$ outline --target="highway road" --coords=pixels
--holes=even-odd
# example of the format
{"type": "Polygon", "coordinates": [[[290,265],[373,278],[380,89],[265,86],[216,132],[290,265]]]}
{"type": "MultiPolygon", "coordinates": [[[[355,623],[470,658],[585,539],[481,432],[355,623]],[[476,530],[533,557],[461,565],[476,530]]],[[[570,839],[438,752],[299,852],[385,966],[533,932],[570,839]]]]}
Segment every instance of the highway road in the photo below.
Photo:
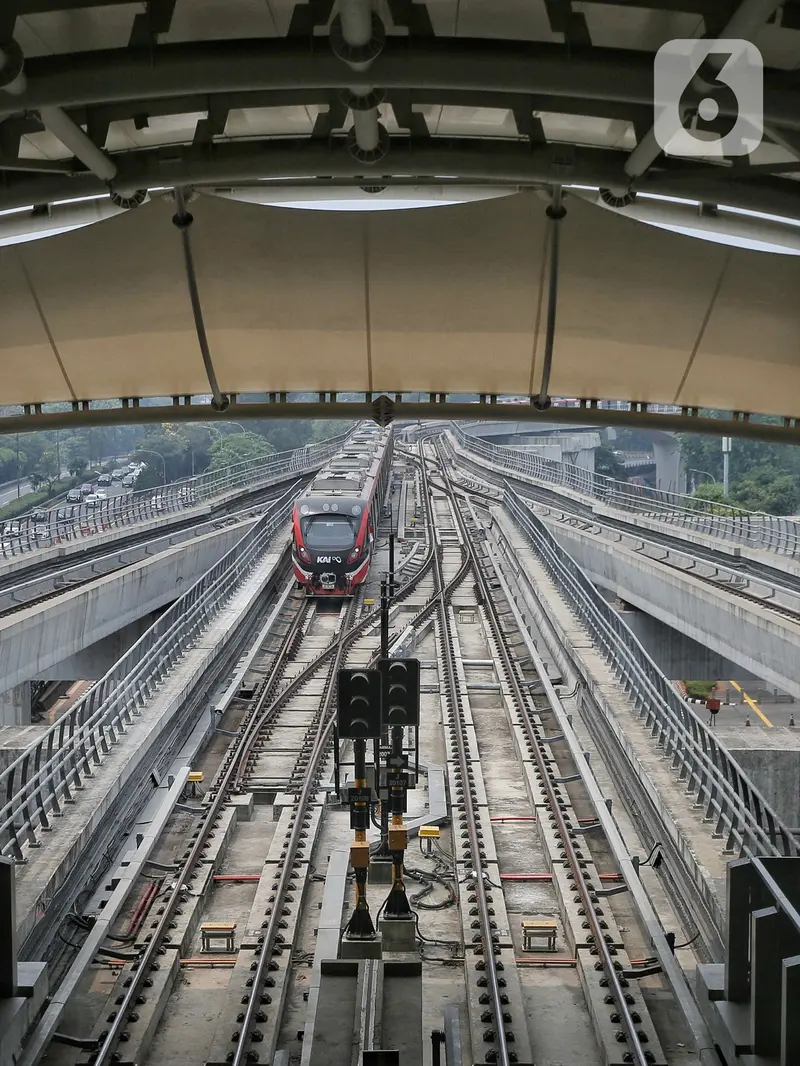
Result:
{"type": "MultiPolygon", "coordinates": [[[[17,499],[19,495],[16,480],[13,484],[0,488],[0,507],[17,499]]],[[[33,491],[31,484],[27,479],[20,480],[19,494],[22,495],[33,491]]]]}

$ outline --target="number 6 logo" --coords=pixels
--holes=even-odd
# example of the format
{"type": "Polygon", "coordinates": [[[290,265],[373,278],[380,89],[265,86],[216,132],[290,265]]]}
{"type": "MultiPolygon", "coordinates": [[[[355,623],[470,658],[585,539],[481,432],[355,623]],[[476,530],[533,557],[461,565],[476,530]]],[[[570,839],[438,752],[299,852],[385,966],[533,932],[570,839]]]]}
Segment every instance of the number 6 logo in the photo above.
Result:
{"type": "Polygon", "coordinates": [[[760,145],[763,135],[763,60],[759,49],[749,41],[738,39],[703,40],[693,39],[674,39],[662,46],[656,54],[654,65],[654,136],[660,148],[669,155],[691,157],[723,157],[748,155],[760,145]],[[734,125],[722,136],[701,135],[684,124],[692,114],[709,123],[720,114],[720,107],[713,94],[720,89],[726,89],[735,96],[734,125]],[[717,71],[713,85],[699,72],[706,61],[717,71]]]}

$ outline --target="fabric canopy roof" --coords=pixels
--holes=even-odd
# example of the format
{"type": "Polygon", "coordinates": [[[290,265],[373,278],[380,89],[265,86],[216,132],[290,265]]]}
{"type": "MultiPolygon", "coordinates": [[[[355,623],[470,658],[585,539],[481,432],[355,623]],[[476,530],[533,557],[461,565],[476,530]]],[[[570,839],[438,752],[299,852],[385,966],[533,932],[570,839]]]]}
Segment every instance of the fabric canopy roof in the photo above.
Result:
{"type": "MultiPolygon", "coordinates": [[[[542,369],[548,270],[546,203],[532,192],[455,206],[394,212],[324,212],[271,208],[203,195],[189,206],[194,218],[190,233],[204,320],[218,383],[225,393],[320,391],[530,394],[538,392],[542,369]]],[[[647,226],[570,197],[562,227],[556,334],[550,390],[551,395],[664,403],[793,416],[800,415],[800,258],[725,247],[647,226]]],[[[180,233],[172,223],[175,205],[162,199],[80,230],[0,250],[0,403],[7,404],[209,393],[187,286],[180,233]]]]}

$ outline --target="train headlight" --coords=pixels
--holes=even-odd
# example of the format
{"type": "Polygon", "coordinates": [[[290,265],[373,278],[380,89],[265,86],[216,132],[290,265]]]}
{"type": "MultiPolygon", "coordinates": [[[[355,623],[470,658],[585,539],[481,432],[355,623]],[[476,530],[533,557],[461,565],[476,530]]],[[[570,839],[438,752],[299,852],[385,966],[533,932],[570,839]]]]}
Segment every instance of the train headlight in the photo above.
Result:
{"type": "Polygon", "coordinates": [[[348,557],[348,563],[353,563],[357,561],[361,553],[361,549],[360,546],[355,546],[348,557]]]}
{"type": "Polygon", "coordinates": [[[306,562],[311,562],[311,557],[306,548],[302,545],[298,544],[297,547],[298,554],[301,559],[306,562]]]}

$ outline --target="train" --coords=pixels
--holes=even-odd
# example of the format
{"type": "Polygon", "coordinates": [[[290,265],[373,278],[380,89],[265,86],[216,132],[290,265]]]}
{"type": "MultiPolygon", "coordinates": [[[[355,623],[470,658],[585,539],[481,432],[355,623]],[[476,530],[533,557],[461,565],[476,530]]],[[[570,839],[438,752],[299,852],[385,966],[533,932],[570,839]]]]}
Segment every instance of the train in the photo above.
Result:
{"type": "Polygon", "coordinates": [[[295,578],[309,596],[351,596],[367,576],[373,555],[375,532],[389,484],[393,447],[393,430],[362,422],[346,440],[340,452],[329,461],[295,502],[292,515],[292,561],[295,578]]]}

